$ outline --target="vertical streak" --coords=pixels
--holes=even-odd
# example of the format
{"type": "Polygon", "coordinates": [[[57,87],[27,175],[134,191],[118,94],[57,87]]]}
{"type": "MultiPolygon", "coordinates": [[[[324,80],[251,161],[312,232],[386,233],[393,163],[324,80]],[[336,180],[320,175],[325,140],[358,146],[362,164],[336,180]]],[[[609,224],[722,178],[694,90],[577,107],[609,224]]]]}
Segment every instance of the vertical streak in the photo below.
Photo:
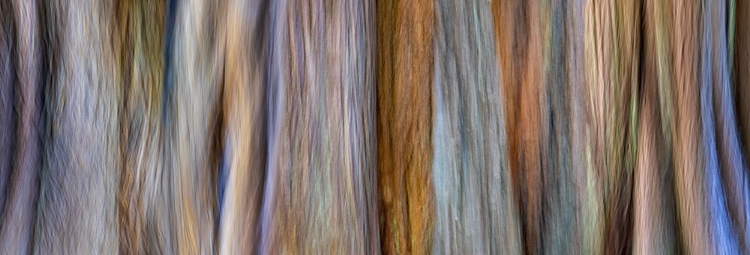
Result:
{"type": "Polygon", "coordinates": [[[646,2],[644,18],[645,37],[642,54],[641,67],[642,72],[637,153],[637,160],[634,172],[634,196],[633,200],[634,210],[633,246],[635,252],[639,254],[668,254],[677,252],[677,240],[675,236],[675,224],[673,184],[671,165],[669,161],[671,150],[670,145],[669,134],[662,131],[669,122],[664,105],[669,109],[669,105],[661,100],[671,100],[671,97],[659,97],[666,87],[671,85],[668,81],[669,77],[664,77],[666,61],[662,60],[666,57],[664,31],[665,27],[664,20],[668,18],[663,10],[663,2],[646,2]]]}
{"type": "Polygon", "coordinates": [[[432,246],[434,207],[433,189],[430,174],[432,159],[431,119],[433,105],[431,92],[433,60],[434,0],[408,1],[391,1],[377,2],[378,24],[377,86],[378,112],[377,134],[378,140],[378,164],[381,217],[382,249],[385,254],[401,254],[405,253],[426,254],[432,246]]]}
{"type": "Polygon", "coordinates": [[[526,173],[521,167],[521,132],[524,127],[520,121],[520,93],[525,87],[521,86],[522,76],[528,61],[528,42],[529,38],[528,29],[529,25],[528,10],[522,1],[510,0],[499,0],[492,3],[497,43],[497,52],[500,75],[500,82],[499,86],[503,111],[504,130],[500,130],[507,136],[507,153],[508,167],[509,197],[513,204],[509,215],[517,214],[515,222],[520,230],[520,236],[516,241],[518,246],[515,253],[523,252],[523,249],[528,249],[526,214],[527,209],[524,203],[526,191],[525,187],[522,183],[522,174],[526,173]]]}
{"type": "Polygon", "coordinates": [[[214,144],[217,135],[216,116],[218,111],[221,87],[222,60],[224,47],[217,38],[219,25],[217,20],[224,17],[220,7],[222,3],[210,1],[185,1],[176,6],[174,24],[174,30],[172,46],[171,58],[167,61],[171,79],[165,83],[165,92],[168,96],[163,125],[165,173],[170,179],[167,185],[172,214],[171,225],[175,234],[172,238],[174,249],[178,254],[205,254],[215,252],[214,245],[216,216],[215,185],[217,161],[213,156],[214,144]]]}
{"type": "Polygon", "coordinates": [[[224,129],[222,134],[224,142],[223,150],[226,158],[227,183],[221,208],[219,254],[253,254],[258,252],[260,233],[259,218],[266,164],[266,147],[265,124],[266,87],[264,81],[265,70],[264,65],[264,22],[267,4],[262,1],[229,1],[226,6],[226,16],[225,27],[220,28],[219,37],[226,46],[223,80],[224,84],[222,110],[224,129]]]}
{"type": "Polygon", "coordinates": [[[494,37],[487,31],[493,29],[487,1],[470,1],[466,3],[447,1],[436,1],[435,55],[433,127],[432,134],[435,155],[432,166],[432,180],[435,188],[436,220],[432,253],[520,253],[520,232],[511,185],[507,160],[504,122],[498,68],[495,56],[494,37]]]}
{"type": "Polygon", "coordinates": [[[576,246],[577,242],[577,226],[575,204],[576,192],[574,188],[575,174],[572,161],[579,155],[574,155],[571,138],[572,134],[574,93],[571,89],[575,81],[572,75],[576,71],[568,65],[573,65],[571,61],[575,57],[576,43],[567,35],[574,32],[574,20],[566,18],[569,11],[575,10],[576,4],[564,1],[555,0],[550,2],[545,7],[545,17],[546,36],[545,44],[544,81],[545,87],[542,93],[545,104],[542,119],[544,133],[547,138],[543,140],[547,147],[543,152],[544,157],[543,184],[545,189],[543,207],[543,227],[544,253],[580,253],[576,246]]]}
{"type": "Polygon", "coordinates": [[[120,229],[120,253],[167,253],[174,252],[168,239],[171,235],[167,204],[167,195],[160,184],[168,181],[162,174],[164,170],[161,151],[162,141],[161,131],[163,111],[164,56],[163,51],[164,40],[165,6],[164,2],[135,0],[118,2],[116,8],[117,22],[114,29],[113,39],[119,64],[123,113],[120,117],[121,134],[122,165],[118,195],[118,221],[120,229]]]}
{"type": "MultiPolygon", "coordinates": [[[[739,138],[744,152],[742,156],[747,160],[750,156],[748,148],[750,148],[750,100],[744,100],[750,97],[750,72],[745,71],[750,64],[750,46],[750,29],[748,21],[745,17],[750,14],[750,4],[746,1],[732,1],[732,3],[736,3],[734,11],[735,17],[730,20],[737,20],[730,32],[734,29],[733,36],[727,36],[728,41],[733,43],[733,47],[730,47],[730,57],[733,61],[731,68],[732,75],[730,76],[734,86],[733,90],[734,94],[734,109],[736,109],[738,126],[739,138]]],[[[739,220],[738,229],[745,231],[739,235],[744,235],[744,239],[740,239],[740,243],[744,243],[744,251],[749,253],[750,235],[750,208],[747,208],[750,203],[745,202],[745,211],[744,220],[739,220]]],[[[744,171],[745,185],[745,190],[744,197],[747,199],[750,195],[747,171],[744,171]]]]}
{"type": "Polygon", "coordinates": [[[710,217],[709,204],[705,202],[708,194],[705,194],[707,186],[704,182],[703,169],[709,167],[710,162],[706,162],[704,155],[701,121],[700,84],[698,79],[699,67],[699,38],[694,36],[698,30],[699,7],[693,2],[674,1],[671,10],[674,20],[672,57],[674,61],[674,78],[675,122],[676,130],[674,139],[675,179],[675,188],[677,200],[678,217],[681,234],[682,250],[690,253],[705,254],[712,253],[713,242],[709,223],[710,217]]]}
{"type": "Polygon", "coordinates": [[[722,211],[726,213],[728,230],[732,244],[728,246],[734,246],[732,252],[746,253],[750,251],[748,223],[750,212],[750,189],[748,181],[748,170],[742,150],[733,101],[733,91],[730,77],[731,57],[729,56],[731,49],[730,39],[726,36],[734,32],[728,32],[729,27],[727,18],[728,14],[726,1],[709,2],[711,5],[710,19],[706,21],[710,23],[710,29],[704,32],[711,33],[711,39],[713,47],[709,49],[714,56],[710,59],[706,59],[702,61],[710,61],[711,83],[713,88],[716,136],[720,169],[718,175],[722,184],[726,206],[722,211]]]}
{"type": "Polygon", "coordinates": [[[565,21],[566,32],[564,36],[567,43],[567,57],[566,61],[568,82],[567,86],[570,111],[570,170],[571,186],[570,188],[573,209],[572,231],[566,230],[565,233],[575,239],[568,249],[568,253],[593,253],[592,248],[586,234],[594,217],[586,217],[592,214],[592,208],[587,206],[587,195],[596,192],[587,186],[587,179],[591,173],[587,159],[587,151],[592,147],[586,135],[590,132],[588,124],[591,118],[587,115],[588,91],[586,85],[586,31],[586,18],[584,12],[585,0],[576,0],[566,4],[565,21]]]}
{"type": "MultiPolygon", "coordinates": [[[[0,222],[4,220],[5,205],[9,194],[9,187],[12,170],[12,164],[14,155],[15,137],[14,132],[16,125],[16,114],[14,114],[14,108],[15,94],[17,80],[15,72],[17,68],[15,68],[17,55],[14,50],[16,36],[15,33],[15,21],[13,7],[10,1],[4,1],[0,3],[0,12],[8,14],[0,17],[0,130],[12,130],[0,133],[0,222]]],[[[0,223],[0,231],[2,231],[4,224],[0,223]]]]}
{"type": "Polygon", "coordinates": [[[368,79],[366,69],[375,53],[371,42],[374,31],[371,6],[347,1],[279,3],[271,6],[270,53],[269,101],[273,108],[269,116],[271,132],[266,184],[263,203],[261,253],[377,253],[379,240],[373,228],[377,219],[374,194],[368,188],[376,183],[371,173],[375,170],[375,163],[365,161],[373,158],[375,140],[371,124],[368,128],[365,123],[373,123],[372,108],[366,105],[374,99],[374,79],[368,79]]]}
{"type": "Polygon", "coordinates": [[[585,63],[592,63],[586,66],[585,76],[586,84],[586,135],[587,146],[585,151],[587,166],[585,184],[586,190],[593,191],[583,195],[584,218],[591,222],[584,229],[582,234],[585,252],[597,254],[605,252],[605,242],[607,238],[607,216],[606,211],[608,207],[609,192],[608,181],[609,176],[608,171],[611,167],[608,159],[609,133],[606,117],[609,116],[610,105],[613,101],[609,95],[614,82],[613,77],[614,47],[612,1],[585,1],[584,6],[584,12],[586,17],[584,34],[585,42],[585,63]]]}
{"type": "Polygon", "coordinates": [[[49,62],[42,64],[51,66],[51,79],[45,81],[47,121],[50,126],[45,132],[45,141],[38,207],[35,225],[35,254],[63,253],[78,254],[102,253],[115,254],[118,249],[116,191],[119,183],[120,151],[119,103],[120,94],[116,57],[112,54],[111,27],[113,14],[112,2],[79,0],[62,3],[44,2],[44,24],[46,28],[45,43],[49,43],[49,62]]]}
{"type": "Polygon", "coordinates": [[[632,215],[633,171],[636,158],[635,152],[637,136],[637,132],[639,68],[640,37],[641,19],[641,1],[613,2],[612,12],[615,24],[613,33],[614,45],[613,51],[612,82],[608,92],[610,102],[607,107],[608,114],[606,124],[608,149],[607,154],[607,182],[605,186],[606,198],[606,235],[605,250],[620,253],[631,253],[632,215]]]}
{"type": "Polygon", "coordinates": [[[542,179],[543,164],[546,160],[542,158],[543,144],[545,144],[541,121],[543,113],[544,103],[542,95],[543,87],[543,63],[544,59],[543,44],[543,9],[538,2],[526,2],[524,6],[526,16],[524,18],[528,31],[527,39],[516,43],[524,43],[527,48],[520,57],[525,59],[517,71],[519,76],[519,92],[518,119],[514,120],[520,125],[519,136],[519,164],[518,171],[519,175],[522,210],[524,226],[524,235],[525,245],[524,249],[527,254],[538,254],[544,252],[542,226],[544,222],[542,212],[544,189],[542,179]]]}
{"type": "MultiPolygon", "coordinates": [[[[41,166],[41,139],[39,128],[41,122],[42,100],[42,88],[39,82],[39,49],[37,22],[37,3],[33,1],[13,1],[13,17],[17,26],[15,42],[17,57],[15,91],[16,96],[14,109],[19,113],[16,125],[14,153],[11,173],[8,185],[8,196],[2,213],[0,226],[0,245],[2,253],[15,254],[21,254],[30,253],[33,234],[33,225],[39,186],[39,174],[41,166]]],[[[6,133],[11,133],[10,128],[6,133]]]]}

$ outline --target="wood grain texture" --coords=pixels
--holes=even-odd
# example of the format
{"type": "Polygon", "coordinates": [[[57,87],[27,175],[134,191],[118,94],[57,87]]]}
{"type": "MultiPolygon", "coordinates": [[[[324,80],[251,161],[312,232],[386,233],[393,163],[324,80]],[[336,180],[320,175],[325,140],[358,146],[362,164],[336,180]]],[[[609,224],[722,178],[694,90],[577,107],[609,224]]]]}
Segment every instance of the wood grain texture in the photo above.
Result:
{"type": "Polygon", "coordinates": [[[270,41],[269,114],[269,157],[263,202],[260,253],[349,254],[380,253],[380,241],[377,229],[375,178],[372,174],[376,170],[374,120],[375,80],[371,77],[375,59],[374,30],[374,3],[347,1],[314,2],[278,1],[271,4],[270,41]]]}
{"type": "Polygon", "coordinates": [[[467,253],[480,254],[517,254],[521,252],[520,228],[507,159],[502,99],[499,84],[499,70],[495,53],[494,29],[488,1],[469,1],[465,3],[450,1],[438,1],[436,5],[436,20],[434,53],[433,122],[432,136],[434,149],[432,179],[435,190],[435,228],[432,252],[439,254],[467,253]]]}
{"type": "MultiPolygon", "coordinates": [[[[743,155],[746,161],[750,156],[747,151],[750,146],[750,100],[745,100],[750,94],[750,73],[746,71],[750,63],[750,51],[748,45],[750,42],[750,31],[748,20],[743,18],[750,14],[750,4],[745,1],[730,1],[730,7],[734,5],[734,17],[730,17],[734,22],[730,22],[727,36],[728,44],[734,46],[728,48],[729,56],[732,75],[730,76],[734,94],[734,101],[737,119],[738,135],[742,143],[743,155]]],[[[743,248],[745,252],[748,252],[750,241],[750,211],[748,208],[749,203],[745,201],[745,215],[743,221],[742,214],[736,224],[737,228],[742,239],[739,239],[740,243],[745,245],[743,248]]],[[[750,184],[746,181],[744,185],[745,189],[750,188],[750,184]]],[[[744,179],[748,179],[748,172],[744,170],[744,179]]],[[[746,191],[744,197],[747,199],[750,192],[746,191]]]]}
{"type": "Polygon", "coordinates": [[[48,49],[45,66],[49,68],[49,73],[42,85],[45,89],[45,112],[44,121],[49,124],[44,130],[43,160],[38,209],[35,221],[34,254],[63,253],[67,254],[84,253],[117,253],[118,247],[116,193],[119,181],[120,151],[119,107],[121,98],[118,85],[116,64],[109,27],[114,23],[113,5],[110,1],[99,2],[81,0],[65,2],[46,2],[42,4],[44,35],[44,42],[48,49]]]}
{"type": "Polygon", "coordinates": [[[674,20],[675,28],[672,33],[673,46],[672,55],[674,62],[674,98],[676,107],[675,118],[676,129],[674,142],[675,150],[675,189],[677,198],[678,216],[682,249],[691,253],[711,253],[712,242],[707,222],[710,216],[709,209],[706,199],[706,185],[704,181],[703,170],[706,166],[702,141],[699,82],[698,78],[699,68],[699,39],[693,35],[698,28],[699,14],[697,4],[688,2],[674,1],[671,10],[674,20]]]}
{"type": "Polygon", "coordinates": [[[537,2],[501,1],[494,6],[496,26],[496,31],[504,35],[499,41],[498,51],[501,74],[501,86],[504,115],[506,136],[508,137],[508,161],[513,188],[519,211],[523,250],[526,254],[537,254],[542,252],[542,198],[543,194],[541,180],[542,176],[541,153],[542,147],[541,127],[542,103],[543,69],[539,68],[543,62],[542,24],[543,24],[541,9],[537,2]]]}
{"type": "Polygon", "coordinates": [[[118,195],[118,215],[120,246],[120,252],[128,254],[140,254],[167,253],[173,251],[169,223],[168,194],[161,184],[169,181],[164,176],[162,124],[163,116],[164,62],[163,53],[166,7],[164,2],[142,1],[118,1],[116,8],[117,22],[113,28],[114,42],[119,64],[123,113],[120,117],[121,132],[120,141],[122,157],[118,195]]]}
{"type": "Polygon", "coordinates": [[[222,48],[218,46],[217,34],[218,20],[224,18],[219,7],[221,3],[213,1],[168,1],[168,5],[166,63],[166,75],[163,104],[164,118],[162,122],[164,145],[164,175],[168,178],[166,182],[170,225],[172,233],[170,239],[173,253],[186,254],[206,254],[215,252],[216,221],[217,217],[216,189],[218,162],[215,156],[215,141],[220,132],[217,128],[217,112],[220,111],[222,48]]]}
{"type": "Polygon", "coordinates": [[[0,252],[12,254],[25,253],[31,253],[32,247],[34,216],[37,211],[37,201],[39,185],[39,177],[41,165],[42,141],[40,133],[42,106],[42,87],[40,81],[40,57],[38,36],[37,1],[13,1],[13,15],[7,15],[15,19],[16,30],[15,45],[16,60],[15,67],[15,82],[7,87],[15,86],[15,97],[13,101],[15,110],[11,115],[17,114],[15,128],[4,129],[14,136],[12,171],[8,179],[7,191],[8,196],[5,204],[0,203],[0,207],[3,211],[0,226],[0,252]]]}
{"type": "Polygon", "coordinates": [[[641,67],[641,90],[639,102],[637,161],[634,171],[633,218],[633,251],[640,254],[673,253],[678,252],[678,245],[674,188],[674,170],[671,158],[671,107],[671,97],[663,94],[671,92],[671,50],[668,36],[666,32],[670,23],[669,2],[646,2],[644,10],[644,36],[641,67]]]}
{"type": "Polygon", "coordinates": [[[377,3],[377,31],[378,45],[377,84],[378,114],[377,131],[378,165],[381,238],[383,253],[390,254],[427,254],[432,246],[435,211],[434,191],[431,176],[433,150],[431,137],[433,104],[432,92],[433,40],[435,17],[434,1],[423,0],[419,1],[381,1],[377,3]]]}
{"type": "Polygon", "coordinates": [[[744,241],[747,230],[736,228],[744,225],[747,218],[746,212],[748,203],[747,167],[741,152],[736,127],[736,122],[729,81],[729,60],[727,56],[727,22],[726,1],[720,1],[716,2],[704,1],[700,5],[702,13],[700,21],[700,67],[701,117],[703,132],[703,144],[705,149],[706,163],[706,182],[708,186],[709,208],[711,212],[710,226],[712,235],[714,252],[723,253],[741,253],[747,246],[744,241]]]}
{"type": "Polygon", "coordinates": [[[569,0],[464,0],[301,1],[243,0],[77,0],[64,1],[0,0],[0,254],[211,254],[324,253],[347,254],[475,253],[480,254],[605,254],[637,253],[750,254],[750,180],[747,151],[750,146],[750,77],[748,73],[750,34],[745,17],[750,14],[750,3],[735,0],[665,1],[569,0]]]}
{"type": "Polygon", "coordinates": [[[268,8],[269,4],[262,1],[228,1],[223,6],[226,19],[222,21],[217,37],[223,47],[223,86],[221,112],[219,116],[222,130],[219,147],[222,152],[220,170],[227,186],[219,186],[219,205],[220,211],[218,253],[225,254],[257,254],[261,235],[260,218],[264,179],[266,171],[267,129],[266,123],[267,115],[267,87],[265,83],[266,65],[266,41],[264,40],[268,8]]]}
{"type": "MultiPolygon", "coordinates": [[[[15,129],[16,117],[13,113],[15,97],[15,84],[17,79],[15,74],[16,56],[14,52],[15,24],[13,8],[10,1],[5,1],[0,3],[0,11],[8,14],[0,17],[0,129],[11,131],[0,133],[0,220],[4,219],[5,206],[8,195],[8,189],[12,167],[15,138],[13,134],[15,129]]],[[[1,223],[0,225],[0,230],[4,229],[1,223]]]]}

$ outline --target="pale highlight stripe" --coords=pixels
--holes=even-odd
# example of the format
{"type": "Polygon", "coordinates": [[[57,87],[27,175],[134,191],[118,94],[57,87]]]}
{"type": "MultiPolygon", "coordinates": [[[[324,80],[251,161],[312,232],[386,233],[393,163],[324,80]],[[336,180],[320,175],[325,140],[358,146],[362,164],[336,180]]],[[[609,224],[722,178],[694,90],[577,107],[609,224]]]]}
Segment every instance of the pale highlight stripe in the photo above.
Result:
{"type": "Polygon", "coordinates": [[[46,121],[50,126],[45,135],[45,143],[38,209],[35,231],[35,254],[64,253],[77,254],[100,253],[116,253],[118,249],[116,206],[116,192],[119,181],[119,168],[121,164],[119,110],[121,96],[115,58],[110,50],[113,42],[110,34],[114,16],[107,2],[79,0],[62,3],[45,2],[45,16],[48,40],[59,40],[50,46],[48,59],[52,68],[52,76],[46,85],[47,111],[46,121]]]}
{"type": "Polygon", "coordinates": [[[223,6],[226,19],[219,21],[222,25],[218,32],[218,45],[226,45],[222,53],[223,63],[223,89],[222,116],[223,128],[221,137],[224,161],[221,171],[226,171],[226,186],[218,189],[224,189],[223,201],[219,201],[221,218],[219,222],[218,254],[253,254],[259,252],[260,236],[260,215],[263,192],[263,185],[265,178],[267,139],[265,135],[266,130],[266,90],[265,77],[266,71],[264,29],[268,4],[261,1],[228,1],[223,6]]]}
{"type": "Polygon", "coordinates": [[[433,143],[435,148],[432,169],[432,179],[435,186],[436,200],[436,220],[434,240],[432,249],[433,253],[520,253],[520,231],[506,156],[502,99],[499,90],[499,69],[496,62],[493,37],[486,31],[492,29],[491,17],[487,10],[486,2],[472,1],[465,3],[454,3],[450,1],[436,1],[437,24],[435,36],[434,77],[433,143]]]}
{"type": "Polygon", "coordinates": [[[216,167],[212,149],[213,141],[216,131],[213,125],[217,110],[220,90],[219,86],[221,65],[220,58],[222,48],[215,39],[217,18],[222,17],[218,11],[218,3],[211,1],[179,1],[174,11],[174,29],[172,46],[169,55],[171,64],[166,71],[171,78],[165,84],[165,118],[163,122],[164,152],[164,168],[169,180],[165,185],[168,187],[170,225],[173,235],[170,240],[175,252],[181,254],[214,253],[216,215],[215,176],[216,167]]]}

